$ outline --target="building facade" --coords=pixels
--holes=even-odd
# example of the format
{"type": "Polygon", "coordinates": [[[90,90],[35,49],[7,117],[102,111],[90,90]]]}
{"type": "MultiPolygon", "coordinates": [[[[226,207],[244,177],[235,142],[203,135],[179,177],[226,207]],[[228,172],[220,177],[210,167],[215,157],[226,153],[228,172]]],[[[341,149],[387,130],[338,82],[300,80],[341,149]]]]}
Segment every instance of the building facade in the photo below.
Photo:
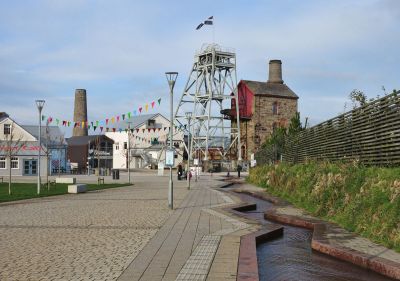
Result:
{"type": "MultiPolygon", "coordinates": [[[[272,134],[275,129],[279,127],[288,127],[291,119],[296,113],[298,109],[298,97],[282,80],[281,60],[271,60],[269,63],[269,78],[267,82],[245,80],[241,80],[238,84],[239,112],[240,119],[241,145],[242,158],[247,161],[251,160],[251,157],[272,134]]],[[[236,113],[235,103],[232,102],[230,117],[236,113]]],[[[233,118],[232,123],[234,127],[235,119],[233,118]]]]}
{"type": "Polygon", "coordinates": [[[41,133],[41,150],[39,147],[38,136],[39,130],[38,126],[26,126],[18,124],[5,113],[0,113],[0,176],[8,176],[11,168],[11,176],[33,176],[38,174],[38,155],[39,149],[41,154],[40,159],[40,174],[44,175],[56,173],[60,169],[66,170],[66,150],[67,146],[62,133],[57,126],[43,126],[41,133]]]}
{"type": "MultiPolygon", "coordinates": [[[[123,130],[116,132],[106,132],[106,136],[114,141],[113,150],[113,169],[128,169],[128,147],[130,152],[130,168],[145,168],[157,166],[159,162],[163,162],[165,157],[165,149],[168,143],[170,126],[170,121],[162,115],[158,113],[156,114],[146,114],[132,117],[124,120],[120,126],[123,130]]],[[[174,130],[173,143],[176,152],[175,159],[176,166],[183,161],[184,146],[183,142],[184,140],[183,133],[178,130],[174,130]]]]}

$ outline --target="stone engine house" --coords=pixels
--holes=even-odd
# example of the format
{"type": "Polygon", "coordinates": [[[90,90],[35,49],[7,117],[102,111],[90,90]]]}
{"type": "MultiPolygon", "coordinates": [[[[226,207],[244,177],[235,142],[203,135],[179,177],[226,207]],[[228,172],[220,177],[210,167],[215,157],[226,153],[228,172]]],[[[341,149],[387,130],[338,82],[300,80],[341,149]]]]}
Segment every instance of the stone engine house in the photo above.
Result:
{"type": "MultiPolygon", "coordinates": [[[[238,85],[239,110],[241,138],[241,148],[243,160],[249,161],[251,157],[271,135],[276,128],[281,126],[285,127],[289,126],[290,120],[297,112],[298,104],[298,96],[282,81],[282,62],[279,60],[271,60],[269,63],[269,78],[267,82],[245,80],[241,80],[238,85]]],[[[232,100],[230,116],[234,116],[236,110],[234,101],[232,100]]],[[[235,118],[231,118],[233,128],[235,125],[235,118]]]]}

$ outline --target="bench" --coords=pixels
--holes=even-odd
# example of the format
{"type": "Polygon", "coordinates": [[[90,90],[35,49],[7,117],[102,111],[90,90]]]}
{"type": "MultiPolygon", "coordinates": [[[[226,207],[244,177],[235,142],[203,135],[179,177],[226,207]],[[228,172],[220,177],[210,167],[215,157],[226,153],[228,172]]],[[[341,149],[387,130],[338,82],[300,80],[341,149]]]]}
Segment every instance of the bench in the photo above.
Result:
{"type": "Polygon", "coordinates": [[[76,182],[76,178],[72,177],[74,178],[61,177],[59,178],[57,178],[55,179],[56,183],[69,184],[75,184],[76,182]]]}
{"type": "Polygon", "coordinates": [[[99,177],[98,180],[98,185],[100,185],[100,183],[104,184],[104,177],[102,178],[99,177]]]}
{"type": "Polygon", "coordinates": [[[87,187],[86,184],[75,184],[73,185],[68,185],[68,193],[74,193],[74,194],[86,192],[87,191],[87,187]]]}

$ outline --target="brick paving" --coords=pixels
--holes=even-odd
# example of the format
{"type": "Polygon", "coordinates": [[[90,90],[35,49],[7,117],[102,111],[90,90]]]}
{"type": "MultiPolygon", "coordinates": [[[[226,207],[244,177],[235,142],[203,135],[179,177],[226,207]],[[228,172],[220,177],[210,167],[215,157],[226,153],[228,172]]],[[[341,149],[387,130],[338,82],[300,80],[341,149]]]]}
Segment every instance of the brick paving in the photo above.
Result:
{"type": "MultiPolygon", "coordinates": [[[[4,204],[0,204],[0,280],[35,280],[116,280],[142,249],[146,245],[162,226],[167,218],[174,212],[168,209],[167,199],[168,177],[158,177],[152,176],[134,177],[135,186],[126,187],[90,192],[83,194],[63,195],[4,204]]],[[[175,182],[175,204],[178,206],[188,193],[185,182],[175,182]]]]}

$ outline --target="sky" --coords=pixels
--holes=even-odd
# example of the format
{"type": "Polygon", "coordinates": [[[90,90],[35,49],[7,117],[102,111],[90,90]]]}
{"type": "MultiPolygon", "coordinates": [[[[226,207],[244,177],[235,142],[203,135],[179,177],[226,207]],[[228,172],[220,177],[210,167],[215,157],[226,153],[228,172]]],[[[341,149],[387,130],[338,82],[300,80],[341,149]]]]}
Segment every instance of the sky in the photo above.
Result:
{"type": "Polygon", "coordinates": [[[383,86],[387,92],[400,88],[400,31],[400,0],[308,0],[254,1],[242,0],[165,1],[159,0],[136,1],[122,0],[109,1],[101,0],[18,0],[14,1],[0,0],[0,111],[5,111],[21,125],[36,124],[38,114],[35,99],[42,99],[46,101],[43,111],[44,115],[63,120],[73,120],[74,89],[83,88],[87,90],[89,120],[97,120],[132,111],[145,104],[162,97],[162,104],[155,110],[169,117],[169,90],[164,72],[176,70],[179,74],[175,89],[174,103],[178,103],[193,63],[194,54],[203,44],[213,42],[212,29],[209,25],[195,31],[198,24],[210,16],[214,16],[214,41],[222,46],[235,49],[236,54],[238,79],[266,81],[268,76],[268,62],[272,59],[282,59],[283,80],[299,97],[299,110],[302,118],[308,117],[311,124],[317,124],[350,109],[349,93],[354,89],[362,90],[370,99],[384,94],[383,86]]]}

